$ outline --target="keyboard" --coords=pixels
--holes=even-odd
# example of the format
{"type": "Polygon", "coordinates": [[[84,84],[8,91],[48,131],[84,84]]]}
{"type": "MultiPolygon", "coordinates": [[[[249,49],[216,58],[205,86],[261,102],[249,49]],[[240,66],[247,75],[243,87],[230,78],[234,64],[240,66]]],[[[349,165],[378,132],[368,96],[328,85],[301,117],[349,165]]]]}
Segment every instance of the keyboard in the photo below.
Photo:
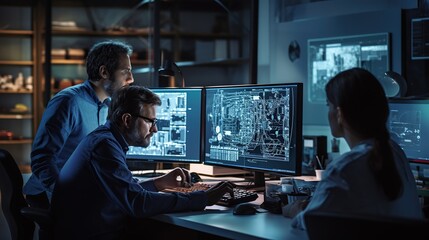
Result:
{"type": "MultiPolygon", "coordinates": [[[[227,193],[216,203],[219,205],[230,207],[234,206],[241,203],[250,202],[256,200],[258,197],[258,193],[254,192],[244,189],[237,187],[233,189],[233,197],[231,197],[229,193],[227,193]]],[[[202,191],[206,190],[212,186],[212,185],[202,183],[199,183],[195,184],[190,187],[178,187],[170,189],[166,189],[163,191],[168,192],[180,192],[187,193],[197,191],[202,191]]]]}

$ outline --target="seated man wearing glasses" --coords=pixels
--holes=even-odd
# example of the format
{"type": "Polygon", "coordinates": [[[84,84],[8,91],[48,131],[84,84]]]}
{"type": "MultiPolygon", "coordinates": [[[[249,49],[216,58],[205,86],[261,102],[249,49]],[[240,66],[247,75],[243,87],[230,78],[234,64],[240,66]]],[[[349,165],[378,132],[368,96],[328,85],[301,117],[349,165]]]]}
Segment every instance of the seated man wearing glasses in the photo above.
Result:
{"type": "Polygon", "coordinates": [[[54,230],[56,239],[122,239],[142,237],[152,231],[140,226],[140,230],[129,226],[139,226],[134,223],[146,217],[164,213],[183,211],[202,210],[208,205],[214,205],[227,191],[232,195],[233,185],[229,182],[222,182],[205,191],[200,191],[189,193],[163,193],[159,191],[169,188],[190,185],[190,175],[188,171],[179,167],[166,174],[140,183],[132,175],[126,164],[126,154],[129,145],[145,147],[149,146],[151,137],[157,132],[156,119],[156,109],[161,103],[159,97],[148,89],[138,86],[125,86],[113,95],[106,124],[99,127],[84,138],[63,167],[58,178],[52,197],[52,211],[55,219],[54,230]]]}

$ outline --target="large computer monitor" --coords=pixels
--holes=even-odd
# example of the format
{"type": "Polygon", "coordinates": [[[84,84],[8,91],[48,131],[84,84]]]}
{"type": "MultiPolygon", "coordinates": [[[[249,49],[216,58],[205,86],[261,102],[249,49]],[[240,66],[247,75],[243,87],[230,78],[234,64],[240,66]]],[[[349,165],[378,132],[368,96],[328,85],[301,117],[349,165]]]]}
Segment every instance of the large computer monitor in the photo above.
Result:
{"type": "Polygon", "coordinates": [[[318,103],[325,104],[326,100],[324,88],[328,80],[340,72],[355,67],[361,67],[366,69],[375,75],[380,80],[382,80],[385,72],[390,70],[390,38],[389,33],[378,33],[374,34],[369,34],[346,36],[337,36],[329,38],[308,39],[308,101],[312,103],[318,103]]]}
{"type": "Polygon", "coordinates": [[[255,171],[255,187],[264,186],[264,178],[262,173],[267,172],[282,175],[300,175],[301,171],[303,145],[302,132],[303,90],[303,83],[287,83],[283,84],[251,85],[219,86],[205,87],[205,139],[204,164],[245,169],[255,171]]]}
{"type": "Polygon", "coordinates": [[[177,163],[201,163],[202,143],[201,133],[202,125],[202,100],[203,88],[193,87],[195,88],[152,88],[151,90],[159,96],[162,102],[161,106],[157,108],[157,124],[158,132],[152,136],[150,145],[146,148],[135,146],[130,146],[127,155],[127,161],[131,168],[136,169],[140,163],[144,164],[148,162],[177,163]]]}
{"type": "Polygon", "coordinates": [[[388,126],[392,139],[396,141],[401,146],[410,162],[412,168],[414,172],[416,179],[424,179],[425,181],[429,181],[429,99],[390,99],[389,101],[390,113],[388,122],[388,126]]]}

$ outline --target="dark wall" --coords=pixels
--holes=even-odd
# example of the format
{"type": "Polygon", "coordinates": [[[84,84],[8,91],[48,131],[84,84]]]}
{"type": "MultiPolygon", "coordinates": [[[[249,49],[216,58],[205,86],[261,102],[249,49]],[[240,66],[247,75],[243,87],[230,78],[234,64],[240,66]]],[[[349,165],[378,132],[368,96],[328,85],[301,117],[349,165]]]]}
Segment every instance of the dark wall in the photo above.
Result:
{"type": "MultiPolygon", "coordinates": [[[[342,36],[390,32],[391,40],[391,70],[402,73],[402,13],[404,6],[404,1],[387,1],[383,0],[363,1],[344,0],[340,1],[322,1],[285,7],[286,1],[270,1],[269,43],[270,82],[304,82],[304,125],[328,125],[327,118],[327,108],[325,103],[309,103],[308,98],[308,77],[307,40],[315,38],[326,38],[342,36]],[[300,57],[293,61],[289,57],[289,44],[294,40],[300,45],[300,57]]],[[[411,7],[415,6],[415,1],[407,1],[411,7]]]]}

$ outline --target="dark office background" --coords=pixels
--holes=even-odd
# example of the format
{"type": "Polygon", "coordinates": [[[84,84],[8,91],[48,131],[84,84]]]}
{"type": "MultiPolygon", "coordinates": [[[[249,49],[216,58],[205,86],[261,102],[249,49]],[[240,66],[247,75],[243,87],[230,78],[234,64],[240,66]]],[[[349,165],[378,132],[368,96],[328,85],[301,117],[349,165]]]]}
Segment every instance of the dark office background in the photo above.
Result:
{"type": "MultiPolygon", "coordinates": [[[[259,71],[258,82],[270,82],[299,81],[304,82],[304,125],[310,125],[327,126],[326,110],[325,103],[319,104],[309,103],[307,88],[308,74],[307,43],[308,39],[380,33],[390,33],[391,41],[390,70],[400,73],[406,78],[409,86],[408,95],[421,95],[429,92],[426,80],[428,74],[425,69],[429,60],[410,60],[410,18],[427,16],[428,1],[408,0],[371,0],[313,1],[309,0],[291,1],[278,0],[269,2],[267,17],[263,19],[264,14],[260,13],[259,71]],[[289,58],[289,48],[292,41],[300,46],[300,56],[293,61],[289,58]],[[268,45],[266,56],[261,48],[268,45]],[[264,19],[268,19],[266,25],[262,27],[264,19]],[[263,44],[264,39],[268,44],[263,44]]],[[[264,4],[262,0],[259,4],[264,4]]]]}

